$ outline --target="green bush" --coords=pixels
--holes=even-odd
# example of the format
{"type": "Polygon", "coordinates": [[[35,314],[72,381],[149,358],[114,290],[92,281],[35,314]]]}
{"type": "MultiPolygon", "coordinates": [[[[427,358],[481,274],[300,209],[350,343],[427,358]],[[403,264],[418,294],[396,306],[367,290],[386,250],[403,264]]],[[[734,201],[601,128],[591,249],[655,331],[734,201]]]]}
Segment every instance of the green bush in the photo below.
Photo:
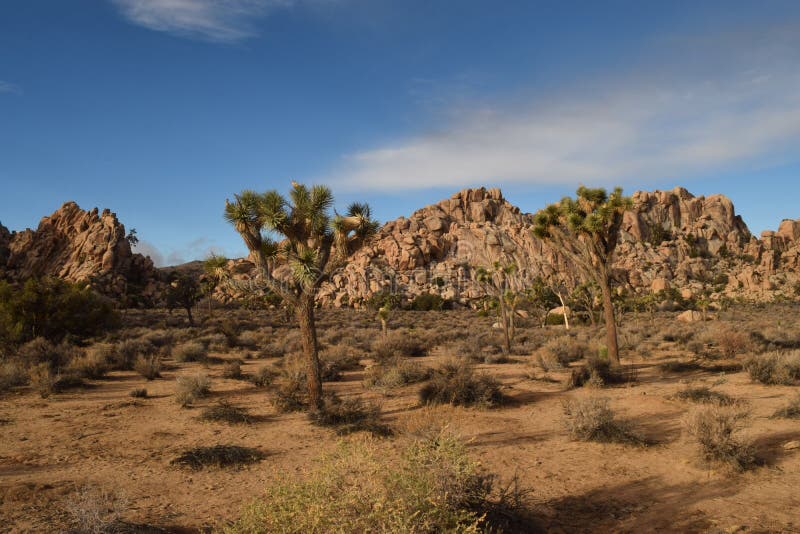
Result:
{"type": "Polygon", "coordinates": [[[0,342],[15,345],[40,337],[57,343],[66,337],[83,339],[97,335],[119,325],[119,317],[110,300],[95,293],[83,284],[74,284],[53,278],[31,279],[19,286],[0,280],[0,342]]]}
{"type": "Polygon", "coordinates": [[[479,463],[469,458],[465,445],[454,437],[443,434],[432,439],[415,441],[402,452],[399,459],[376,447],[374,441],[342,442],[334,453],[324,457],[318,467],[302,480],[288,480],[284,477],[276,477],[263,496],[246,507],[237,521],[223,530],[227,534],[265,532],[281,532],[287,534],[319,534],[331,532],[394,532],[423,533],[446,532],[498,532],[504,529],[520,503],[517,492],[495,490],[495,477],[483,471],[479,463]]]}
{"type": "Polygon", "coordinates": [[[415,311],[434,311],[443,310],[445,302],[440,295],[425,293],[415,297],[411,303],[411,309],[415,311]]]}

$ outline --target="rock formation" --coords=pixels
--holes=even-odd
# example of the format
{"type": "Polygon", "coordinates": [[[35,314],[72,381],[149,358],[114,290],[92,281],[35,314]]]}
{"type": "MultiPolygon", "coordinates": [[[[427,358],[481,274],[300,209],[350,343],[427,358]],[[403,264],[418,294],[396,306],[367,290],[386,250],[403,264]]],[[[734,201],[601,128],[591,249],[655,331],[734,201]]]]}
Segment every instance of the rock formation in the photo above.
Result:
{"type": "Polygon", "coordinates": [[[0,226],[0,261],[5,277],[18,280],[41,276],[54,276],[72,282],[87,281],[99,292],[116,297],[128,294],[134,289],[138,296],[148,297],[155,296],[159,275],[150,259],[132,252],[124,227],[118,220],[115,214],[106,209],[99,213],[96,207],[90,211],[81,210],[75,202],[67,202],[51,215],[41,219],[37,229],[11,233],[6,229],[0,226]]]}

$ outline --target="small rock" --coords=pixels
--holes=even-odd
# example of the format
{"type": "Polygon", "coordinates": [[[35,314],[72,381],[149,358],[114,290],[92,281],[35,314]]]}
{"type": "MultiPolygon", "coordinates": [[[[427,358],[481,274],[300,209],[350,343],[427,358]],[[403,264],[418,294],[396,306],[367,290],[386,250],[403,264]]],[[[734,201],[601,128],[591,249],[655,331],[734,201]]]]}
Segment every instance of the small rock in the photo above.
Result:
{"type": "Polygon", "coordinates": [[[800,441],[794,440],[796,441],[791,441],[784,444],[783,447],[786,450],[791,450],[800,449],[800,441]]]}

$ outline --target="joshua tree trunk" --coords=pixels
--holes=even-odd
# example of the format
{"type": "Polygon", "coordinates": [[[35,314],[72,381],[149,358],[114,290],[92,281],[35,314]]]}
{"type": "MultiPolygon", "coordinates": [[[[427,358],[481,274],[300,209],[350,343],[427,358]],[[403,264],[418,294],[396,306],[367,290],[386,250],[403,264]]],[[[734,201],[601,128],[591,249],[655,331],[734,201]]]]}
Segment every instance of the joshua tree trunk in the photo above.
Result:
{"type": "Polygon", "coordinates": [[[616,367],[620,365],[616,323],[612,298],[611,289],[606,276],[601,276],[599,281],[601,288],[603,298],[603,302],[606,331],[606,339],[609,361],[612,366],[616,367]]]}
{"type": "Polygon", "coordinates": [[[511,355],[511,339],[512,335],[510,331],[512,327],[511,326],[506,305],[503,301],[504,296],[501,296],[499,305],[501,314],[501,324],[503,331],[504,335],[505,345],[506,354],[511,355]]]}
{"type": "Polygon", "coordinates": [[[569,312],[563,297],[560,291],[557,291],[557,295],[561,304],[564,321],[565,329],[568,330],[570,329],[568,314],[569,312]]]}
{"type": "Polygon", "coordinates": [[[383,318],[380,319],[381,323],[381,328],[383,337],[387,337],[388,333],[387,321],[383,318]]]}
{"type": "Polygon", "coordinates": [[[188,305],[185,309],[187,313],[189,324],[190,326],[194,326],[194,322],[192,313],[190,305],[189,307],[188,305]]]}
{"type": "Polygon", "coordinates": [[[297,306],[296,311],[297,319],[299,324],[306,366],[309,404],[312,410],[322,409],[322,384],[314,312],[314,301],[313,296],[303,296],[297,306]]]}

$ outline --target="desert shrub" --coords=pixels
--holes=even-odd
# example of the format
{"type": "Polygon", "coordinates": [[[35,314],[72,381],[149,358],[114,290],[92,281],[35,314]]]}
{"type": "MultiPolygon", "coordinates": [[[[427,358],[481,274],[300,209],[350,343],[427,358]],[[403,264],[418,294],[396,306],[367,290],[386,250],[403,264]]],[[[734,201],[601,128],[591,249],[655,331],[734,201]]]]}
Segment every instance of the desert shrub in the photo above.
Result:
{"type": "Polygon", "coordinates": [[[486,345],[485,336],[472,336],[469,338],[456,341],[449,349],[453,356],[457,358],[463,358],[470,362],[481,363],[485,361],[485,355],[483,349],[486,345]]]}
{"type": "Polygon", "coordinates": [[[16,358],[28,365],[47,364],[51,370],[55,371],[68,365],[71,360],[80,356],[80,350],[66,342],[55,344],[48,340],[42,337],[37,337],[19,347],[16,354],[16,358]]]}
{"type": "Polygon", "coordinates": [[[618,420],[609,405],[609,399],[601,397],[587,397],[580,399],[565,401],[562,405],[564,417],[563,423],[572,438],[581,441],[613,442],[637,444],[645,444],[644,439],[632,431],[627,424],[618,420]]]}
{"type": "Polygon", "coordinates": [[[543,370],[547,371],[566,367],[572,362],[582,359],[589,352],[589,345],[578,340],[571,336],[561,336],[550,340],[543,345],[539,350],[536,356],[536,362],[543,370]]]}
{"type": "Polygon", "coordinates": [[[566,384],[568,388],[575,388],[590,385],[597,387],[603,387],[608,385],[628,383],[637,380],[634,368],[619,367],[615,368],[611,366],[609,361],[605,358],[595,356],[587,359],[585,364],[577,368],[573,368],[566,384]]]}
{"type": "Polygon", "coordinates": [[[774,417],[800,419],[800,392],[798,392],[793,399],[788,402],[787,405],[780,409],[775,412],[774,417]]]}
{"type": "Polygon", "coordinates": [[[110,370],[110,366],[107,355],[105,352],[94,347],[90,347],[83,355],[72,360],[68,367],[70,371],[75,373],[84,378],[91,379],[99,379],[106,375],[110,370]]]}
{"type": "Polygon", "coordinates": [[[55,388],[56,377],[50,366],[45,362],[31,365],[29,372],[30,382],[34,389],[39,393],[42,398],[47,398],[54,392],[55,388]]]}
{"type": "Polygon", "coordinates": [[[503,399],[499,383],[491,376],[484,374],[476,374],[473,368],[469,363],[462,360],[452,360],[444,363],[434,371],[429,382],[422,386],[419,392],[419,399],[422,404],[449,404],[457,406],[468,406],[493,407],[502,403],[503,399]]]}
{"type": "Polygon", "coordinates": [[[687,344],[695,336],[695,332],[691,330],[673,327],[662,335],[663,341],[668,342],[672,342],[683,345],[687,344]]]}
{"type": "Polygon", "coordinates": [[[249,414],[247,408],[238,407],[222,399],[218,404],[205,408],[200,417],[201,419],[206,421],[225,422],[231,424],[252,424],[253,418],[249,414]]]}
{"type": "Polygon", "coordinates": [[[29,377],[25,368],[21,363],[14,361],[8,361],[0,363],[0,393],[7,391],[14,387],[26,385],[29,381],[29,377]]]}
{"type": "Polygon", "coordinates": [[[343,372],[351,370],[361,369],[360,359],[353,352],[349,347],[337,345],[324,350],[320,356],[321,372],[323,381],[335,381],[340,380],[343,372]]]}
{"type": "Polygon", "coordinates": [[[277,372],[267,365],[261,367],[254,373],[248,377],[248,380],[256,386],[263,388],[270,386],[277,376],[277,372]]]}
{"type": "Polygon", "coordinates": [[[743,331],[731,329],[720,329],[714,336],[714,343],[719,349],[722,355],[727,358],[733,358],[748,351],[752,350],[753,346],[749,335],[743,331]]]}
{"type": "Polygon", "coordinates": [[[149,395],[146,388],[134,388],[129,394],[129,396],[136,398],[145,398],[149,395]]]}
{"type": "Polygon", "coordinates": [[[283,532],[287,534],[320,534],[330,532],[501,532],[521,503],[520,494],[496,489],[495,477],[483,471],[479,463],[469,458],[465,444],[450,435],[441,434],[429,439],[415,441],[402,452],[399,459],[374,446],[373,441],[341,442],[335,452],[324,457],[317,467],[302,480],[294,481],[278,476],[268,485],[265,495],[247,506],[238,520],[223,530],[228,534],[258,532],[283,532]]]}
{"type": "Polygon", "coordinates": [[[286,373],[278,383],[276,388],[273,391],[273,405],[278,412],[285,413],[300,411],[304,410],[308,407],[306,383],[305,376],[299,373],[286,373]]]}
{"type": "Polygon", "coordinates": [[[377,360],[384,360],[404,356],[415,357],[424,356],[427,352],[426,346],[421,342],[417,336],[410,332],[406,331],[392,331],[387,335],[376,339],[372,346],[372,355],[377,360]]]}
{"type": "Polygon", "coordinates": [[[399,358],[394,360],[389,361],[373,366],[367,370],[364,380],[364,385],[370,388],[387,389],[399,387],[410,384],[421,382],[431,377],[432,370],[421,365],[417,362],[405,360],[399,358]]]}
{"type": "Polygon", "coordinates": [[[768,385],[792,385],[800,380],[800,351],[797,350],[789,352],[778,352],[754,356],[747,359],[744,364],[744,368],[749,374],[752,380],[768,385]]]}
{"type": "Polygon", "coordinates": [[[69,516],[72,530],[67,531],[84,534],[103,534],[129,531],[122,520],[122,515],[128,505],[126,499],[103,490],[85,487],[73,494],[64,508],[69,516]]]}
{"type": "Polygon", "coordinates": [[[187,450],[171,461],[171,464],[186,467],[194,470],[198,470],[208,467],[215,467],[219,468],[232,467],[239,467],[261,461],[266,455],[257,449],[245,447],[229,445],[217,445],[209,447],[197,447],[187,450]]]}
{"type": "Polygon", "coordinates": [[[119,317],[110,300],[95,293],[84,284],[73,284],[54,278],[31,278],[19,287],[0,280],[0,342],[18,344],[40,337],[57,343],[68,336],[83,339],[96,335],[119,325],[119,317]]]}
{"type": "Polygon", "coordinates": [[[113,367],[120,370],[133,370],[135,363],[139,357],[151,355],[156,353],[156,347],[151,343],[143,339],[130,339],[121,342],[115,345],[111,349],[110,359],[113,367]]]}
{"type": "Polygon", "coordinates": [[[380,406],[366,402],[357,397],[353,397],[342,399],[334,395],[329,395],[324,398],[323,408],[311,411],[308,415],[310,421],[315,425],[327,427],[334,427],[338,435],[344,435],[359,431],[366,431],[374,435],[386,436],[391,434],[391,429],[380,421],[381,413],[380,406]]]}
{"type": "Polygon", "coordinates": [[[738,410],[711,405],[694,411],[683,420],[684,428],[697,442],[705,460],[720,463],[731,467],[737,470],[742,470],[754,465],[756,461],[753,445],[740,436],[747,414],[738,410]]]}
{"type": "Polygon", "coordinates": [[[697,371],[702,369],[702,366],[697,362],[692,361],[688,362],[680,361],[668,361],[659,365],[660,370],[665,373],[679,373],[697,371]]]}
{"type": "Polygon", "coordinates": [[[174,359],[179,362],[201,362],[206,360],[208,356],[208,352],[205,346],[201,342],[195,341],[190,341],[175,346],[172,353],[174,359]]]}
{"type": "Polygon", "coordinates": [[[174,337],[172,333],[166,330],[156,330],[148,332],[141,337],[141,341],[149,344],[159,349],[168,348],[174,343],[174,337]]]}
{"type": "Polygon", "coordinates": [[[716,404],[722,406],[729,406],[737,403],[736,399],[724,393],[716,391],[707,386],[689,386],[684,389],[674,394],[672,398],[683,401],[707,404],[716,404]]]}
{"type": "Polygon", "coordinates": [[[161,374],[162,365],[160,356],[156,355],[151,355],[147,356],[139,356],[134,363],[134,370],[148,380],[153,380],[157,378],[160,378],[161,374]]]}
{"type": "Polygon", "coordinates": [[[262,339],[260,335],[256,332],[252,331],[244,331],[237,336],[236,343],[238,346],[253,350],[259,347],[262,343],[262,339]]]}
{"type": "Polygon", "coordinates": [[[413,299],[410,306],[411,310],[418,311],[435,311],[442,310],[444,307],[445,301],[440,295],[425,293],[419,295],[413,299]]]}
{"type": "Polygon", "coordinates": [[[183,408],[191,405],[199,398],[206,396],[210,390],[210,381],[207,375],[201,373],[194,375],[178,377],[176,381],[176,388],[175,399],[183,408]]]}
{"type": "Polygon", "coordinates": [[[232,360],[225,363],[222,368],[222,377],[228,379],[242,379],[244,375],[241,370],[241,361],[237,360],[232,360]]]}

